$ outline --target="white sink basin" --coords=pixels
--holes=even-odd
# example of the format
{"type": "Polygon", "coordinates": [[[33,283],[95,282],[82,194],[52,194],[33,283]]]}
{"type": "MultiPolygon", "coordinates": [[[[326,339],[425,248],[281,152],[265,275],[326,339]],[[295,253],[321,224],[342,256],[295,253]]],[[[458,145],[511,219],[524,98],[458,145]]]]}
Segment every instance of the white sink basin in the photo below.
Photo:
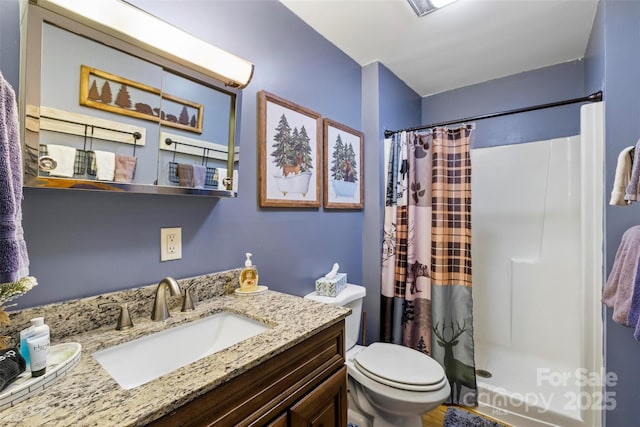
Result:
{"type": "Polygon", "coordinates": [[[229,347],[239,342],[252,337],[268,329],[266,325],[244,316],[229,312],[221,312],[193,322],[149,335],[93,353],[93,356],[124,390],[134,388],[216,352],[229,347]]]}

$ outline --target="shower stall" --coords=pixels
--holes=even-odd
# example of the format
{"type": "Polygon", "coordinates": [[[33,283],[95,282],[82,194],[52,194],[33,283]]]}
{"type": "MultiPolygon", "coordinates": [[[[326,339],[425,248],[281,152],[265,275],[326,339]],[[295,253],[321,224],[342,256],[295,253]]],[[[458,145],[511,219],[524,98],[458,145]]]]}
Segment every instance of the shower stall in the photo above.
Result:
{"type": "Polygon", "coordinates": [[[519,427],[558,426],[566,427],[601,426],[601,410],[615,404],[613,396],[603,396],[601,291],[603,279],[602,261],[604,188],[603,183],[604,155],[603,106],[601,102],[581,106],[581,135],[507,146],[472,149],[472,228],[475,353],[478,382],[479,411],[519,427]]]}

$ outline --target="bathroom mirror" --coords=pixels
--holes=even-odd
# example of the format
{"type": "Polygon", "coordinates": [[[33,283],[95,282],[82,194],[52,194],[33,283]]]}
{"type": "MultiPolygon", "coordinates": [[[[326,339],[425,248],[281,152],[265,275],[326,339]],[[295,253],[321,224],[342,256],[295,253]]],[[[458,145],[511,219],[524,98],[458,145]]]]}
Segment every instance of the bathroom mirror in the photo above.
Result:
{"type": "Polygon", "coordinates": [[[240,107],[241,91],[179,63],[143,49],[30,3],[22,20],[22,68],[21,97],[24,128],[23,140],[25,169],[24,185],[28,187],[75,189],[170,194],[187,194],[226,197],[236,197],[239,150],[236,138],[239,121],[236,114],[240,107]]]}

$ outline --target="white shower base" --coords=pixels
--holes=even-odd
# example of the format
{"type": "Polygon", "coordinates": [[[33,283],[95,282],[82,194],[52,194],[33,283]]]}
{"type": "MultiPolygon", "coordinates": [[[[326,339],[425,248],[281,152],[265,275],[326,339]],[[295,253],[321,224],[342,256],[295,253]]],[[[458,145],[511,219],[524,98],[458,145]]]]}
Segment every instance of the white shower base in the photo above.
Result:
{"type": "Polygon", "coordinates": [[[611,403],[602,394],[602,327],[600,297],[603,277],[602,266],[603,155],[602,104],[583,105],[581,135],[538,142],[472,150],[473,275],[474,320],[476,368],[491,373],[491,378],[478,377],[479,411],[518,427],[559,426],[566,427],[601,426],[601,407],[611,403]]]}
{"type": "Polygon", "coordinates": [[[548,360],[525,354],[519,354],[510,349],[493,348],[488,349],[476,345],[476,363],[479,369],[485,369],[494,375],[490,378],[478,378],[479,411],[494,418],[507,422],[516,427],[562,426],[562,427],[594,425],[600,424],[585,424],[579,406],[591,398],[591,392],[584,391],[578,384],[582,370],[576,374],[575,368],[558,366],[556,361],[548,360]]]}

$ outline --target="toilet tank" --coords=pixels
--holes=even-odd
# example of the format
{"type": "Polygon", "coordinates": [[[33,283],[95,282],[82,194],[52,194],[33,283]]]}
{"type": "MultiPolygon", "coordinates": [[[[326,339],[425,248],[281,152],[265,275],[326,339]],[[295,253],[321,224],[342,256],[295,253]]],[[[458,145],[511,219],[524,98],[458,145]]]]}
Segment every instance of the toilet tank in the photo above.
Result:
{"type": "Polygon", "coordinates": [[[333,305],[350,308],[352,312],[345,320],[345,327],[346,331],[345,342],[345,351],[349,350],[357,343],[359,335],[363,301],[366,294],[366,288],[362,286],[351,284],[347,284],[345,289],[335,297],[320,296],[315,292],[307,294],[304,298],[310,299],[316,301],[333,305]]]}

